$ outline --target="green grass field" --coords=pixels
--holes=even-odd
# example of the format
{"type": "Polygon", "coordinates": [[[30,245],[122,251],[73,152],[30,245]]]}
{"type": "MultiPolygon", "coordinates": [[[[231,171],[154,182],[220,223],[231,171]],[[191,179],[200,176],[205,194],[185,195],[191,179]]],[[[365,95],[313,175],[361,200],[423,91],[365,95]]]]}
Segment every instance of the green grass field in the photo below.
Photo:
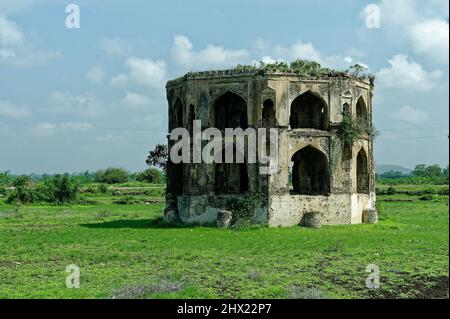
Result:
{"type": "Polygon", "coordinates": [[[0,204],[0,298],[223,298],[428,298],[448,298],[449,261],[448,196],[434,196],[433,200],[423,201],[414,196],[379,196],[382,206],[382,219],[378,225],[324,226],[320,229],[310,229],[302,227],[276,228],[256,227],[238,230],[224,230],[208,227],[178,227],[165,225],[160,221],[163,205],[161,198],[140,199],[148,204],[115,205],[111,202],[118,196],[96,195],[97,205],[71,206],[24,206],[18,210],[13,206],[0,204]],[[381,284],[380,289],[367,289],[366,284],[366,266],[376,264],[380,268],[381,284]],[[66,267],[70,263],[80,267],[80,289],[66,289],[66,267]],[[401,201],[406,197],[413,201],[401,201]]]}

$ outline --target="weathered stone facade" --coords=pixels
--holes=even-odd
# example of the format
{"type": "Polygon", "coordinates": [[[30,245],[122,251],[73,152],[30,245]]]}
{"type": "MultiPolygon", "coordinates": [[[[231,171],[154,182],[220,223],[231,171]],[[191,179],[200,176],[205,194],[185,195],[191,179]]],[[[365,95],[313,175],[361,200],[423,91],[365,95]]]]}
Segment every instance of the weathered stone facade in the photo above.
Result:
{"type": "MultiPolygon", "coordinates": [[[[169,161],[167,175],[167,206],[176,209],[181,220],[187,223],[216,223],[218,211],[230,209],[227,204],[230,199],[252,201],[251,211],[254,221],[272,226],[290,226],[304,223],[304,213],[319,212],[321,224],[355,224],[363,222],[363,210],[375,210],[373,143],[372,135],[368,134],[357,140],[351,145],[345,145],[338,133],[344,112],[362,120],[368,127],[372,127],[372,103],[373,85],[368,81],[347,77],[303,77],[292,73],[242,72],[231,70],[191,73],[167,83],[167,95],[169,107],[169,131],[179,126],[192,130],[193,119],[201,120],[202,128],[215,127],[219,128],[240,126],[258,128],[278,128],[279,173],[269,175],[259,174],[259,164],[174,164],[169,161]],[[290,171],[293,180],[290,184],[290,171]]],[[[169,147],[175,142],[169,139],[169,147]]]]}

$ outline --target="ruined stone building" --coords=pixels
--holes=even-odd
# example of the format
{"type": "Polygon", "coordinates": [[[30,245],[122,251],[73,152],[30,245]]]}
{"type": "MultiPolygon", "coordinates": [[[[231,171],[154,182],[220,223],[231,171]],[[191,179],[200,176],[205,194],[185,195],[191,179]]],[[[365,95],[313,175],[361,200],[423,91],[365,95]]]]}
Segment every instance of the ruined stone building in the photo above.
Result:
{"type": "MultiPolygon", "coordinates": [[[[192,130],[193,119],[201,120],[202,128],[215,127],[220,129],[241,127],[266,128],[278,128],[279,172],[271,175],[259,175],[259,164],[185,163],[175,164],[169,161],[167,173],[167,206],[177,213],[179,218],[185,223],[212,223],[216,221],[218,210],[227,209],[229,199],[255,201],[249,208],[253,221],[274,226],[286,226],[302,224],[305,212],[319,212],[321,224],[356,224],[362,222],[363,211],[375,209],[373,144],[372,135],[368,133],[361,136],[350,145],[346,145],[339,133],[344,113],[363,122],[368,128],[372,127],[372,104],[373,86],[369,81],[349,76],[321,77],[304,77],[291,73],[226,70],[191,73],[167,83],[169,131],[177,127],[183,127],[192,130]]],[[[169,147],[175,142],[169,139],[169,147]]]]}

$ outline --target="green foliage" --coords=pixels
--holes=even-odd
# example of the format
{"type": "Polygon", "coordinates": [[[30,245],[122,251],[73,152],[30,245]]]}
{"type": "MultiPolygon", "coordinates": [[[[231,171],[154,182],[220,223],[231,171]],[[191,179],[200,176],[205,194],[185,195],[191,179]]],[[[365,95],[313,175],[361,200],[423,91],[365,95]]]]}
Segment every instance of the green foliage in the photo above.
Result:
{"type": "Polygon", "coordinates": [[[102,194],[106,194],[108,191],[108,185],[104,183],[100,183],[97,187],[98,192],[102,194]]]}
{"type": "Polygon", "coordinates": [[[434,199],[433,195],[429,195],[429,194],[427,195],[423,195],[419,197],[419,200],[424,201],[429,201],[434,199]]]}
{"type": "Polygon", "coordinates": [[[129,180],[129,173],[125,170],[121,168],[115,168],[111,167],[104,170],[100,170],[96,172],[95,179],[96,182],[111,184],[114,184],[126,182],[129,180]]]}
{"type": "Polygon", "coordinates": [[[240,198],[231,198],[227,200],[226,205],[226,209],[232,212],[231,228],[245,228],[252,224],[253,210],[257,208],[258,204],[263,203],[264,199],[264,195],[257,193],[259,194],[248,194],[247,196],[240,198]]]}
{"type": "Polygon", "coordinates": [[[151,150],[146,160],[146,164],[150,166],[158,167],[165,171],[166,169],[169,156],[168,146],[163,144],[157,144],[152,152],[151,150]]]}
{"type": "Polygon", "coordinates": [[[135,285],[159,286],[167,275],[171,275],[173,283],[184,281],[182,289],[161,289],[160,298],[287,298],[293,286],[299,287],[298,293],[306,294],[308,298],[322,295],[310,290],[317,289],[333,299],[360,298],[364,299],[408,297],[415,298],[422,294],[427,298],[445,298],[448,293],[449,262],[448,257],[448,205],[446,201],[383,202],[380,196],[384,212],[389,214],[387,219],[380,219],[378,224],[327,226],[317,230],[300,227],[275,228],[261,227],[238,232],[221,230],[211,227],[168,225],[161,221],[164,204],[113,205],[100,203],[94,206],[21,206],[20,217],[14,213],[15,206],[2,206],[0,211],[5,214],[10,211],[9,217],[0,216],[0,241],[3,267],[0,298],[62,298],[69,299],[110,298],[114,292],[135,285]],[[79,265],[89,265],[82,270],[82,289],[64,289],[64,266],[74,260],[79,265]],[[382,271],[380,289],[366,289],[365,282],[368,275],[364,269],[370,262],[378,265],[382,271]],[[31,274],[46,274],[37,280],[29,280],[31,274]],[[248,276],[252,270],[262,275],[254,275],[248,276]],[[210,271],[214,268],[222,271],[210,271]]]}
{"type": "Polygon", "coordinates": [[[122,205],[127,205],[141,203],[141,201],[137,199],[136,199],[132,196],[124,196],[120,198],[113,201],[113,204],[122,205]]]}
{"type": "Polygon", "coordinates": [[[242,72],[251,72],[251,71],[264,73],[265,72],[276,72],[295,73],[304,76],[314,76],[337,77],[343,77],[348,76],[363,80],[368,80],[373,84],[375,80],[375,76],[368,72],[367,68],[359,64],[355,64],[346,70],[340,71],[323,67],[318,63],[314,61],[297,59],[289,63],[282,61],[278,61],[271,63],[265,63],[261,61],[258,65],[238,65],[233,69],[242,72]]]}
{"type": "Polygon", "coordinates": [[[161,171],[157,169],[152,167],[145,170],[137,174],[136,179],[138,181],[152,183],[161,183],[162,179],[162,175],[161,171]]]}
{"type": "Polygon", "coordinates": [[[415,168],[410,175],[406,175],[399,172],[387,172],[383,174],[377,174],[376,178],[378,182],[389,185],[405,184],[418,185],[426,184],[435,185],[444,185],[448,184],[448,165],[445,169],[436,164],[428,166],[424,164],[418,164],[415,168]]]}
{"type": "Polygon", "coordinates": [[[359,119],[355,119],[349,114],[343,114],[342,122],[338,130],[338,134],[345,146],[351,146],[357,140],[365,136],[366,134],[370,136],[374,134],[372,129],[367,127],[366,123],[359,119]]]}
{"type": "Polygon", "coordinates": [[[16,178],[13,183],[15,188],[7,197],[6,202],[10,204],[17,203],[23,204],[32,203],[38,203],[42,202],[63,204],[64,203],[72,203],[76,201],[79,189],[79,185],[75,178],[71,177],[68,175],[55,175],[51,177],[48,177],[42,182],[35,185],[32,185],[27,177],[23,176],[16,178]]]}
{"type": "Polygon", "coordinates": [[[4,185],[4,186],[8,185],[12,182],[12,178],[8,170],[4,172],[0,172],[0,185],[4,185]]]}

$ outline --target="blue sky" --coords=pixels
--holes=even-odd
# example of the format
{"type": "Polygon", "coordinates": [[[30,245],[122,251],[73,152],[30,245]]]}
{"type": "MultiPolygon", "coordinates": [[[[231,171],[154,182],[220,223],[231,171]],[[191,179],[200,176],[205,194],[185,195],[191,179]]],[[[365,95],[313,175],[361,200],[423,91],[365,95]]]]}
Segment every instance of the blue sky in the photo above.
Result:
{"type": "Polygon", "coordinates": [[[119,166],[135,171],[145,169],[145,156],[155,144],[166,142],[167,110],[164,86],[166,81],[191,70],[231,67],[238,63],[252,63],[262,60],[292,60],[298,58],[315,59],[327,67],[345,68],[354,63],[364,63],[377,77],[374,105],[374,124],[380,133],[375,142],[375,159],[378,164],[396,164],[411,167],[418,163],[447,165],[448,161],[449,72],[448,57],[449,38],[448,25],[448,0],[415,1],[411,0],[372,1],[352,0],[211,1],[201,0],[181,1],[101,0],[0,0],[0,171],[9,170],[14,173],[46,173],[94,170],[110,166],[119,166]],[[76,3],[80,9],[80,29],[66,29],[66,5],[76,3]],[[365,8],[374,3],[380,11],[380,28],[367,28],[365,22],[365,8]]]}

